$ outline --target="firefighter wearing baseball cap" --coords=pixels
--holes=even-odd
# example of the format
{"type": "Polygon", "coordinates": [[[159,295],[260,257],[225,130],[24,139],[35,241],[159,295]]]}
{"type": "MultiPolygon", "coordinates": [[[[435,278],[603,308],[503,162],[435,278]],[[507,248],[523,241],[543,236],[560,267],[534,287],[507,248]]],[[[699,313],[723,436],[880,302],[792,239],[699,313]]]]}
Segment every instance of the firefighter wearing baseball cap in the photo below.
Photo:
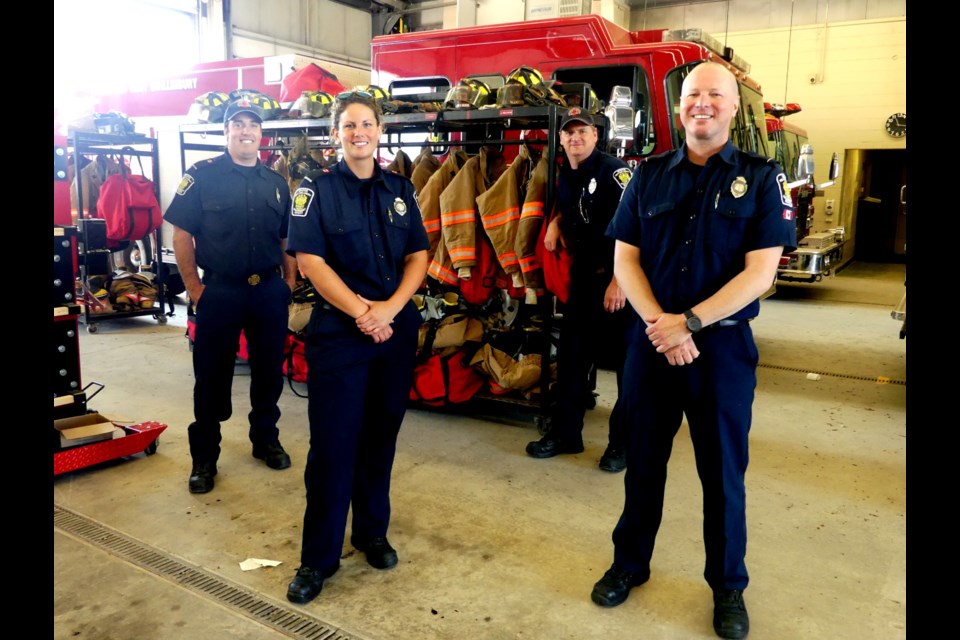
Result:
{"type": "Polygon", "coordinates": [[[177,264],[195,311],[196,330],[192,355],[194,378],[194,422],[187,427],[192,465],[188,486],[192,494],[212,491],[221,451],[221,423],[231,418],[233,373],[241,332],[246,336],[250,368],[250,404],[248,436],[252,444],[252,455],[273,469],[287,469],[292,462],[279,441],[278,421],[281,413],[277,402],[285,384],[282,371],[289,316],[289,303],[297,272],[295,260],[285,253],[291,196],[283,176],[259,162],[263,111],[254,101],[242,95],[227,106],[224,117],[225,154],[196,163],[186,171],[163,218],[174,226],[173,244],[177,264]]]}
{"type": "MultiPolygon", "coordinates": [[[[585,412],[593,398],[589,384],[590,372],[597,365],[596,358],[602,336],[617,335],[621,343],[631,314],[626,308],[626,299],[613,274],[613,241],[604,235],[632,174],[625,162],[597,149],[598,133],[592,115],[574,106],[563,115],[560,126],[560,143],[564,151],[564,162],[559,171],[557,182],[557,214],[549,221],[544,240],[545,249],[553,251],[563,244],[572,256],[569,296],[563,311],[564,320],[557,352],[556,403],[552,412],[549,431],[544,437],[527,445],[526,451],[532,458],[543,458],[583,451],[582,429],[585,412]]],[[[622,377],[624,348],[613,347],[612,352],[617,354],[618,397],[609,420],[609,444],[600,461],[600,468],[613,473],[625,469],[626,428],[619,402],[619,388],[622,377]]]]}

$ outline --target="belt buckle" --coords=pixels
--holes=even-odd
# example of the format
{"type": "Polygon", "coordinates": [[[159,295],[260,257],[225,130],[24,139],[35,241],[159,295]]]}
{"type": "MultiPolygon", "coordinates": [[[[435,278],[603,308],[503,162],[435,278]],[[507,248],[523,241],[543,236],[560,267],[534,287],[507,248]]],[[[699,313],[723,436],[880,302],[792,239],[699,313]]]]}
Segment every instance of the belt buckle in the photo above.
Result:
{"type": "Polygon", "coordinates": [[[247,278],[248,285],[255,286],[260,283],[261,279],[260,274],[253,274],[247,278]]]}

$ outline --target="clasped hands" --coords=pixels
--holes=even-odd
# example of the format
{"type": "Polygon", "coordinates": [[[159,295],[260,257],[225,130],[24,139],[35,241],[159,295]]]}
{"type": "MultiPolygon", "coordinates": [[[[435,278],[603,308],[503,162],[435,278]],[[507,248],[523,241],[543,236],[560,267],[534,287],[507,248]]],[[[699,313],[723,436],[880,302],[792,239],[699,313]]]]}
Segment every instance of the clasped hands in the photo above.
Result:
{"type": "Polygon", "coordinates": [[[663,353],[669,364],[675,366],[690,364],[699,356],[699,351],[694,341],[693,336],[686,327],[685,317],[681,314],[674,314],[664,313],[653,319],[645,319],[647,325],[645,332],[658,353],[663,353]]]}
{"type": "Polygon", "coordinates": [[[394,315],[385,301],[370,301],[358,295],[358,298],[368,306],[368,310],[356,319],[356,325],[361,332],[370,337],[376,343],[382,343],[389,339],[393,334],[392,324],[394,315]]]}

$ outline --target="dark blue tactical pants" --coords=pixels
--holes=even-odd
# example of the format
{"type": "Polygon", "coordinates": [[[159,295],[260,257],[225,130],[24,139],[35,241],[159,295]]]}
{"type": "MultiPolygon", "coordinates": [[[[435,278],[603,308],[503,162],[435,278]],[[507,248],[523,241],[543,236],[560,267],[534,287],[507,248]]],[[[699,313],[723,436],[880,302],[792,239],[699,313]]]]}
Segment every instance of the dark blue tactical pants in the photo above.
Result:
{"type": "Polygon", "coordinates": [[[745,473],[748,463],[748,438],[755,387],[758,354],[749,324],[705,330],[694,337],[701,354],[691,365],[673,366],[649,343],[641,323],[633,334],[625,365],[623,407],[631,426],[627,455],[624,510],[613,533],[616,563],[632,571],[648,572],[657,532],[661,522],[668,462],[674,438],[686,413],[703,493],[703,532],[706,557],[704,576],[711,588],[745,589],[749,580],[746,565],[745,473]]]}
{"type": "Polygon", "coordinates": [[[394,334],[385,343],[377,344],[356,330],[353,319],[334,309],[314,311],[305,351],[308,369],[308,412],[310,427],[310,446],[305,473],[306,498],[301,563],[315,569],[331,571],[338,567],[344,541],[348,512],[352,504],[352,535],[362,540],[386,536],[391,513],[389,491],[398,434],[407,408],[417,346],[417,333],[421,319],[414,305],[410,302],[394,321],[394,334]]]}
{"type": "MultiPolygon", "coordinates": [[[[572,273],[568,303],[563,306],[563,315],[557,354],[557,375],[550,429],[551,435],[568,441],[581,438],[588,398],[592,391],[590,380],[591,371],[596,364],[599,346],[605,341],[620,345],[616,348],[623,355],[625,340],[623,334],[628,317],[633,312],[630,306],[613,314],[606,312],[603,307],[604,294],[610,281],[609,274],[578,274],[572,273]],[[611,341],[610,334],[616,334],[611,341]]],[[[609,445],[621,449],[626,443],[626,428],[619,400],[613,406],[609,421],[609,445]]],[[[623,361],[622,355],[616,370],[618,395],[622,385],[623,361]]]]}
{"type": "Polygon", "coordinates": [[[290,288],[278,274],[252,287],[244,281],[234,282],[214,281],[206,284],[195,310],[196,329],[193,352],[195,421],[188,428],[191,455],[194,462],[217,462],[220,453],[221,423],[232,416],[232,385],[240,334],[244,333],[247,344],[250,373],[250,389],[249,438],[254,445],[267,444],[278,440],[279,399],[284,383],[282,371],[289,315],[290,288]]]}

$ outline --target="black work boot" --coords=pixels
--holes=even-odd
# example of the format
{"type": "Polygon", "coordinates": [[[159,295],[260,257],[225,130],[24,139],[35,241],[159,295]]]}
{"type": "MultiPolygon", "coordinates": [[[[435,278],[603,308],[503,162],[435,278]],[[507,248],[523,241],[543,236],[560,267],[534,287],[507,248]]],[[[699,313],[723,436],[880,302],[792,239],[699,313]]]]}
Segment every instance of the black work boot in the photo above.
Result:
{"type": "Polygon", "coordinates": [[[714,612],[713,623],[716,634],[723,639],[737,640],[747,637],[749,630],[749,619],[741,590],[716,589],[714,593],[714,612]]]}

